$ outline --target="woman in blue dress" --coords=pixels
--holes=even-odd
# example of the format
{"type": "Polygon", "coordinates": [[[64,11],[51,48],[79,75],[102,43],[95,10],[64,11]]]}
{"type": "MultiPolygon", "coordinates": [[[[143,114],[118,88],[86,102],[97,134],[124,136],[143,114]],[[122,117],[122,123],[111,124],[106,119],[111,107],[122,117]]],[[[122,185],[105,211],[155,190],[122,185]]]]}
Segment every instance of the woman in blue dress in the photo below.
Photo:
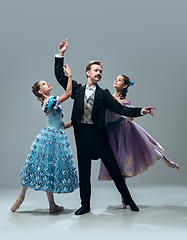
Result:
{"type": "Polygon", "coordinates": [[[42,81],[36,82],[32,88],[32,91],[40,102],[46,116],[47,122],[47,127],[41,130],[32,144],[27,156],[25,164],[20,174],[22,188],[20,194],[11,208],[11,211],[15,212],[20,206],[24,200],[27,189],[30,187],[36,190],[45,191],[49,202],[49,212],[51,213],[64,210],[64,206],[59,206],[55,204],[53,193],[68,193],[72,192],[79,187],[77,172],[74,164],[70,145],[64,130],[66,128],[71,127],[71,123],[64,123],[63,118],[64,112],[59,104],[60,104],[72,96],[72,75],[67,63],[64,67],[64,69],[68,76],[68,83],[66,93],[59,97],[57,96],[49,96],[52,89],[49,83],[42,81]]]}

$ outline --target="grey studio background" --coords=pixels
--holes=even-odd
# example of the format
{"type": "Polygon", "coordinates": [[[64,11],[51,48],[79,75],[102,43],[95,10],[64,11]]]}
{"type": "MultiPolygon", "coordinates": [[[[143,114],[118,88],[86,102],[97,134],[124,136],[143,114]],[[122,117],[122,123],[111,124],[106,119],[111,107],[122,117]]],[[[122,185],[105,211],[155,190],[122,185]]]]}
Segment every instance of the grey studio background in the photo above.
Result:
{"type": "MultiPolygon", "coordinates": [[[[58,50],[58,46],[62,39],[68,38],[69,46],[64,58],[72,70],[73,78],[82,83],[86,82],[85,67],[90,60],[97,59],[102,61],[104,66],[103,75],[100,86],[108,89],[113,93],[113,81],[118,74],[127,74],[136,84],[129,89],[128,98],[134,105],[144,107],[150,105],[156,107],[154,117],[146,116],[134,120],[140,125],[165,148],[165,155],[180,165],[180,171],[174,171],[168,167],[160,160],[146,172],[128,180],[127,183],[165,183],[178,184],[187,182],[186,172],[187,168],[186,153],[186,93],[187,85],[186,80],[187,76],[186,61],[187,51],[186,47],[187,37],[186,27],[187,19],[187,1],[159,0],[155,1],[149,0],[119,0],[113,1],[97,0],[93,1],[87,0],[39,0],[25,1],[1,0],[0,15],[1,37],[1,62],[0,66],[1,82],[1,123],[0,127],[1,134],[0,187],[20,187],[19,173],[25,162],[26,156],[32,142],[40,130],[46,126],[46,120],[39,103],[31,92],[31,87],[37,80],[45,80],[53,86],[52,95],[62,95],[64,91],[57,82],[54,75],[54,57],[58,50]]],[[[92,170],[92,185],[100,185],[97,179],[99,170],[99,161],[93,161],[92,170]]],[[[75,163],[77,166],[76,150],[72,128],[66,131],[71,145],[75,163]]],[[[70,121],[71,111],[73,101],[70,99],[62,105],[65,111],[65,122],[70,121]]]]}

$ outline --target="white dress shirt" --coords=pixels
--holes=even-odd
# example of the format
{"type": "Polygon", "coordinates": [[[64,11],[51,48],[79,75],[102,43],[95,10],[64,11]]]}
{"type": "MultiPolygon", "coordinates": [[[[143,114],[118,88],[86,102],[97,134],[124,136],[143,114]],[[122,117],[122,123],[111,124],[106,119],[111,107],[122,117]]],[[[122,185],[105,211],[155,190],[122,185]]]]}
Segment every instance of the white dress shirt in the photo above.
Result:
{"type": "Polygon", "coordinates": [[[91,95],[91,94],[95,93],[96,87],[97,86],[93,86],[89,87],[86,83],[86,87],[85,94],[87,98],[88,99],[91,95]]]}

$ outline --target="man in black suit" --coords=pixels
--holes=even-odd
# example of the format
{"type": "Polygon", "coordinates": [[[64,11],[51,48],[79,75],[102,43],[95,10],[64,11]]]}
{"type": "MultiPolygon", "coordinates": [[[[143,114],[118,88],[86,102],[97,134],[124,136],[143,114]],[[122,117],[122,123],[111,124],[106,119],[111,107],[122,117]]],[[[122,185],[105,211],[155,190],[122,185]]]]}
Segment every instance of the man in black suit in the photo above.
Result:
{"type": "MultiPolygon", "coordinates": [[[[116,186],[123,198],[124,204],[129,205],[132,211],[139,211],[139,209],[133,200],[126,185],[117,163],[115,159],[110,145],[108,139],[105,127],[105,112],[106,108],[113,112],[130,117],[136,117],[141,116],[144,114],[149,114],[153,115],[153,107],[139,108],[130,108],[123,106],[114,99],[108,90],[104,90],[99,87],[97,83],[101,80],[102,74],[102,63],[99,61],[92,61],[86,66],[87,84],[85,85],[80,84],[73,80],[72,89],[72,98],[74,101],[71,120],[74,128],[74,132],[77,149],[78,162],[80,186],[81,207],[75,212],[75,215],[81,215],[90,211],[90,207],[91,185],[90,181],[91,167],[91,159],[101,158],[105,166],[113,179],[116,186]]],[[[67,86],[68,77],[64,74],[63,65],[64,54],[67,49],[68,43],[67,39],[60,44],[59,53],[55,58],[55,75],[57,80],[65,90],[67,86]]]]}

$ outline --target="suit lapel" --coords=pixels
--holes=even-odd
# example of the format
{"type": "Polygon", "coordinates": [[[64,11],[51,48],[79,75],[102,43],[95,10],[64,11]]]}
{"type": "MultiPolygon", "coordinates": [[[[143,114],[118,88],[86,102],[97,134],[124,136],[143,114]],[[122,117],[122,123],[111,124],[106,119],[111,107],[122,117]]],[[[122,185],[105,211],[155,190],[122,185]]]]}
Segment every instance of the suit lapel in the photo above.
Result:
{"type": "Polygon", "coordinates": [[[92,115],[95,113],[102,103],[102,89],[97,85],[95,94],[93,107],[92,111],[92,115]]]}
{"type": "Polygon", "coordinates": [[[84,112],[84,99],[85,89],[86,85],[85,85],[79,89],[76,93],[76,101],[79,108],[81,112],[84,112]]]}

